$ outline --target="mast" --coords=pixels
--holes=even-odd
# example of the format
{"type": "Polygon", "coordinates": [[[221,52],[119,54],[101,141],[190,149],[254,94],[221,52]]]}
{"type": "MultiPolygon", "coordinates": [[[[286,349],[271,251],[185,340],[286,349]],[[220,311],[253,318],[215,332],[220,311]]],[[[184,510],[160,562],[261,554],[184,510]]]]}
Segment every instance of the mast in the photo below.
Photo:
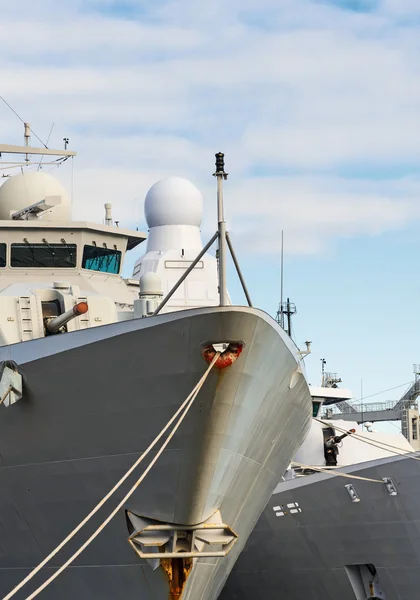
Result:
{"type": "MultiPolygon", "coordinates": [[[[30,137],[30,124],[26,122],[24,124],[24,136],[25,146],[28,147],[29,147],[30,137]]],[[[26,154],[25,159],[26,162],[29,162],[29,156],[30,155],[26,154]]]]}
{"type": "Polygon", "coordinates": [[[281,234],[281,279],[280,302],[280,324],[283,329],[284,327],[283,303],[283,290],[284,268],[284,232],[282,229],[281,234]]]}
{"type": "Polygon", "coordinates": [[[291,317],[290,302],[289,298],[287,298],[287,302],[286,306],[287,310],[286,310],[288,326],[288,335],[291,336],[291,317]]]}
{"type": "Polygon", "coordinates": [[[226,256],[227,252],[226,245],[226,223],[224,219],[223,190],[223,181],[227,179],[228,174],[224,171],[224,154],[220,152],[216,154],[216,170],[214,175],[217,179],[217,195],[218,217],[218,233],[219,277],[219,288],[220,306],[228,306],[226,270],[226,256]]]}
{"type": "Polygon", "coordinates": [[[321,377],[321,387],[324,387],[325,383],[325,371],[326,359],[324,358],[320,358],[322,367],[321,372],[322,376],[321,377]]]}
{"type": "Polygon", "coordinates": [[[226,224],[224,218],[223,193],[223,180],[226,180],[228,175],[224,169],[224,154],[220,152],[216,154],[216,170],[213,174],[217,179],[218,224],[218,229],[183,274],[152,314],[152,316],[156,316],[166,304],[172,296],[216,240],[218,240],[218,247],[217,252],[218,260],[219,302],[219,306],[229,306],[226,281],[226,260],[227,250],[229,250],[246,298],[249,306],[252,307],[252,303],[231,241],[228,233],[226,230],[226,224]]]}
{"type": "Polygon", "coordinates": [[[290,301],[288,297],[287,301],[283,303],[283,302],[280,303],[279,308],[276,315],[276,319],[277,323],[281,326],[290,337],[292,337],[292,315],[297,314],[296,305],[290,301]],[[284,316],[288,317],[287,318],[287,328],[284,327],[284,316]]]}

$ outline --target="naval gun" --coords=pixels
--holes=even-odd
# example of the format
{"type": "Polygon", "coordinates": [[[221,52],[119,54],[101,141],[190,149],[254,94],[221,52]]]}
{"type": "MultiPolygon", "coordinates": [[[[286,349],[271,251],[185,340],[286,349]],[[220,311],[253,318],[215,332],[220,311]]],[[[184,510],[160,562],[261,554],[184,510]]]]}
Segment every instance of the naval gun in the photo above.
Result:
{"type": "Polygon", "coordinates": [[[326,466],[337,466],[337,456],[339,452],[338,445],[341,441],[357,431],[355,429],[351,429],[341,435],[337,436],[332,436],[325,440],[324,445],[324,454],[326,462],[326,466]]]}
{"type": "Polygon", "coordinates": [[[88,310],[88,304],[85,302],[79,302],[70,309],[60,315],[56,316],[49,320],[46,324],[46,328],[49,334],[55,334],[60,333],[61,328],[65,325],[71,320],[86,313],[88,310]]]}

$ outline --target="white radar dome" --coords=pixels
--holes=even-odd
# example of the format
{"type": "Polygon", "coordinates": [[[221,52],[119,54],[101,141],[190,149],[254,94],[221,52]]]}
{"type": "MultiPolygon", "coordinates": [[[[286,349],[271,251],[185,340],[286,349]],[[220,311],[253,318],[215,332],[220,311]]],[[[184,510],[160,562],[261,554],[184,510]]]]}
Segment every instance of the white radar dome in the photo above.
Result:
{"type": "Polygon", "coordinates": [[[200,227],[202,219],[203,207],[203,199],[201,193],[194,184],[186,179],[178,177],[170,177],[159,181],[151,187],[146,196],[145,203],[145,216],[149,228],[168,225],[186,225],[200,227]]]}
{"type": "Polygon", "coordinates": [[[44,220],[58,220],[68,221],[71,217],[71,203],[64,188],[59,181],[47,173],[32,171],[27,171],[10,177],[0,188],[0,220],[10,220],[12,214],[49,197],[61,197],[61,203],[47,211],[42,217],[44,220]]]}

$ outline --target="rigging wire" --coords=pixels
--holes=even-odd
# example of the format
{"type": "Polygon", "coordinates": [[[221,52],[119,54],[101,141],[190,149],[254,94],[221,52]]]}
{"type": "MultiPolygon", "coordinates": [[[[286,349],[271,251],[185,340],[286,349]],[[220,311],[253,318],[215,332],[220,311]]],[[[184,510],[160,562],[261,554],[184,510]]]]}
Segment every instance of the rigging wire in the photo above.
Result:
{"type": "MultiPolygon", "coordinates": [[[[54,121],[53,123],[50,130],[47,140],[46,144],[48,145],[53,129],[55,125],[54,121]]],[[[42,155],[39,163],[37,171],[39,171],[41,167],[43,161],[44,155],[42,155]]]]}
{"type": "Polygon", "coordinates": [[[415,382],[412,379],[411,381],[404,383],[401,384],[397,386],[390,388],[387,389],[367,396],[363,396],[363,398],[359,398],[351,400],[351,402],[359,402],[375,396],[380,395],[387,392],[409,385],[411,385],[415,382]]]}
{"type": "MultiPolygon", "coordinates": [[[[352,437],[360,441],[377,448],[384,450],[386,450],[399,456],[406,456],[411,459],[420,461],[420,457],[413,456],[409,450],[401,448],[391,444],[377,440],[376,441],[370,440],[357,433],[352,433],[352,437]]],[[[314,420],[324,425],[326,422],[330,422],[328,419],[322,420],[314,417],[314,420]]],[[[339,431],[344,433],[348,431],[334,424],[333,427],[339,431]]]]}
{"type": "MultiPolygon", "coordinates": [[[[18,117],[21,122],[25,124],[25,122],[22,118],[5,99],[2,95],[0,98],[13,113],[18,117]]],[[[46,149],[47,147],[46,145],[39,136],[34,132],[30,126],[29,127],[29,128],[31,132],[42,144],[46,149]]]]}
{"type": "Polygon", "coordinates": [[[155,463],[166,447],[186,415],[213,367],[220,355],[220,352],[218,352],[198,382],[179,408],[158,435],[148,447],[115,485],[100,501],[92,510],[48,556],[40,563],[16,586],[2,600],[9,600],[47,564],[83,527],[121,486],[124,482],[143,460],[162,437],[184,409],[182,414],[153,460],[122,501],[92,535],[64,565],[51,577],[26,599],[28,600],[33,598],[37,595],[71,563],[97,536],[106,526],[137,488],[155,463]]]}

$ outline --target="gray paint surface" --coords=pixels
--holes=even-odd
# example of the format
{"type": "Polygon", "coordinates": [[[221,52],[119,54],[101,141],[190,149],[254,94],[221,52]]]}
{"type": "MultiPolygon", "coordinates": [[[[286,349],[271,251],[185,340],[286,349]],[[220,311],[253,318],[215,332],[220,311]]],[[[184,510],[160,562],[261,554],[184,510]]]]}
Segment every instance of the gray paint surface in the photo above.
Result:
{"type": "Polygon", "coordinates": [[[419,462],[406,456],[379,460],[339,469],[347,473],[380,480],[384,477],[391,477],[398,489],[398,496],[390,496],[384,484],[335,477],[325,474],[309,476],[278,485],[236,564],[220,596],[220,600],[254,600],[257,594],[267,600],[283,598],[290,600],[355,600],[355,595],[345,568],[350,565],[373,564],[377,570],[381,588],[387,600],[412,600],[420,595],[420,515],[419,511],[420,473],[419,462]],[[277,517],[274,508],[297,502],[302,512],[277,517]],[[360,498],[360,503],[352,503],[345,487],[349,483],[354,486],[360,498]]]}
{"type": "MultiPolygon", "coordinates": [[[[2,596],[61,541],[121,477],[162,428],[195,385],[207,366],[199,351],[203,342],[241,340],[245,343],[243,354],[226,372],[212,371],[188,416],[148,477],[128,502],[125,508],[143,516],[176,523],[198,523],[220,509],[223,518],[239,534],[239,541],[227,558],[216,561],[201,559],[196,562],[183,597],[195,600],[216,598],[240,550],[270,496],[273,488],[303,439],[309,425],[311,400],[304,376],[299,376],[293,390],[288,386],[297,367],[296,349],[268,315],[253,309],[228,307],[188,311],[117,324],[0,348],[0,358],[11,358],[21,365],[26,377],[25,398],[9,408],[1,407],[0,432],[0,592],[2,596]]],[[[124,513],[119,515],[63,576],[41,594],[41,598],[138,598],[158,600],[168,597],[168,582],[161,569],[153,572],[148,563],[139,560],[127,543],[128,532],[124,513]]],[[[51,563],[51,569],[60,565],[87,537],[138,477],[136,472],[84,530],[51,563]]],[[[48,575],[48,568],[15,597],[22,598],[48,575]]]]}

